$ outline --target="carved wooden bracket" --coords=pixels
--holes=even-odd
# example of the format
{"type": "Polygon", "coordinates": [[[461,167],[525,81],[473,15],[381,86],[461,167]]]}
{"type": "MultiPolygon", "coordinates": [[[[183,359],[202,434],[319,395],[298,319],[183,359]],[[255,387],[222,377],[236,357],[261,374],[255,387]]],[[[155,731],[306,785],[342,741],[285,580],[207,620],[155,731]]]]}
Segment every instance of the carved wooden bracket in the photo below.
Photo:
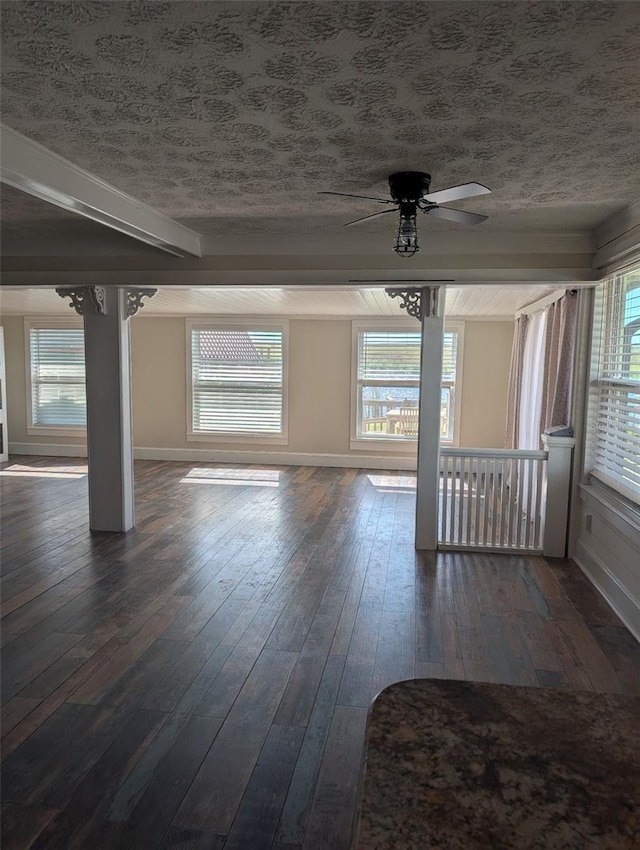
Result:
{"type": "Polygon", "coordinates": [[[152,298],[159,291],[155,288],[135,288],[137,289],[128,288],[126,291],[126,299],[125,318],[129,318],[135,316],[140,308],[145,307],[141,299],[145,297],[152,298]]]}
{"type": "Polygon", "coordinates": [[[389,288],[385,289],[386,293],[392,298],[401,298],[400,306],[407,311],[407,313],[422,322],[423,318],[437,315],[438,309],[439,286],[427,286],[416,288],[389,288]]]}
{"type": "Polygon", "coordinates": [[[57,293],[61,298],[69,297],[71,300],[70,307],[76,310],[77,314],[84,315],[90,307],[99,314],[106,314],[105,291],[104,287],[98,286],[85,286],[83,287],[64,287],[56,288],[57,293]]]}

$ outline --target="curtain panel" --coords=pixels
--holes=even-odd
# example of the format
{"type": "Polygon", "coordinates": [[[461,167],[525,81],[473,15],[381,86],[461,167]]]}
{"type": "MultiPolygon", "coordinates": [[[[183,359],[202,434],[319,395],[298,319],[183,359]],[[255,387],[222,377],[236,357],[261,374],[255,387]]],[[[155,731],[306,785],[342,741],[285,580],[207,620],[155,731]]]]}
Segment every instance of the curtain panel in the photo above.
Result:
{"type": "Polygon", "coordinates": [[[514,337],[511,355],[508,385],[507,412],[507,417],[505,439],[505,448],[512,449],[518,449],[518,443],[522,379],[523,369],[524,353],[529,317],[523,314],[515,321],[514,337]]]}
{"type": "Polygon", "coordinates": [[[529,315],[523,314],[516,320],[510,366],[505,447],[515,449],[541,449],[540,435],[547,427],[571,424],[571,406],[578,309],[578,293],[569,291],[551,305],[529,315]]]}
{"type": "Polygon", "coordinates": [[[543,391],[540,424],[540,433],[552,426],[570,424],[571,414],[572,384],[576,337],[578,299],[577,292],[571,291],[547,308],[543,380],[543,391]]]}

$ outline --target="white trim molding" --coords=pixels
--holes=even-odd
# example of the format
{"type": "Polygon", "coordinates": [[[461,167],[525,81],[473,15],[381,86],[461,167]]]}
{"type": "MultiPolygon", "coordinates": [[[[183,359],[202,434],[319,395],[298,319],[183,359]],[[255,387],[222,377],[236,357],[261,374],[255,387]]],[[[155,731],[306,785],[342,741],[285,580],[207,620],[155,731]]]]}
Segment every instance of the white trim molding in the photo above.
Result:
{"type": "Polygon", "coordinates": [[[631,262],[634,257],[640,257],[640,199],[613,214],[598,225],[593,232],[593,241],[596,252],[594,258],[594,267],[600,276],[610,273],[631,262]]]}
{"type": "MultiPolygon", "coordinates": [[[[296,452],[178,448],[134,447],[134,459],[191,462],[265,464],[269,465],[320,466],[340,468],[375,469],[416,471],[416,459],[409,457],[392,457],[376,455],[351,455],[296,452]]],[[[64,457],[87,457],[87,445],[74,444],[70,445],[35,443],[9,443],[10,455],[34,455],[64,457]]]]}
{"type": "Polygon", "coordinates": [[[114,187],[94,175],[7,126],[0,125],[0,140],[2,148],[1,178],[3,182],[50,203],[97,222],[169,253],[180,256],[185,253],[201,257],[200,235],[114,187]]]}

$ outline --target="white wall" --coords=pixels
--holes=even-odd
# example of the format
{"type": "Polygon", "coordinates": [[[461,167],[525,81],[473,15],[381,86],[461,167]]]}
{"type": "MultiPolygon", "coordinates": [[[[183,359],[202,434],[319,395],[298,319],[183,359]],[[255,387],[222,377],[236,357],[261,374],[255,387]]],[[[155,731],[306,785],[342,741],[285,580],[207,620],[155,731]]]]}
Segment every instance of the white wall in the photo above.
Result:
{"type": "MultiPolygon", "coordinates": [[[[298,455],[324,455],[326,461],[361,457],[365,463],[384,454],[374,448],[363,451],[349,449],[351,336],[351,321],[347,319],[332,320],[290,319],[289,384],[289,445],[201,442],[187,442],[186,334],[184,317],[141,317],[131,320],[132,381],[134,444],[139,449],[171,450],[167,453],[155,452],[158,457],[176,456],[176,451],[202,458],[209,452],[241,452],[249,450],[298,455]]],[[[461,417],[461,445],[477,447],[503,447],[508,371],[513,328],[513,322],[474,322],[466,322],[465,331],[461,417]]],[[[7,381],[10,443],[14,450],[62,451],[61,446],[81,447],[85,440],[66,437],[40,437],[26,434],[24,324],[22,316],[4,316],[2,322],[5,329],[8,368],[7,381]]],[[[394,452],[390,463],[413,466],[416,450],[414,445],[403,452],[394,452]]]]}
{"type": "Polygon", "coordinates": [[[640,641],[640,511],[635,511],[604,488],[594,485],[580,486],[579,527],[575,550],[575,560],[608,601],[634,635],[640,641]]]}

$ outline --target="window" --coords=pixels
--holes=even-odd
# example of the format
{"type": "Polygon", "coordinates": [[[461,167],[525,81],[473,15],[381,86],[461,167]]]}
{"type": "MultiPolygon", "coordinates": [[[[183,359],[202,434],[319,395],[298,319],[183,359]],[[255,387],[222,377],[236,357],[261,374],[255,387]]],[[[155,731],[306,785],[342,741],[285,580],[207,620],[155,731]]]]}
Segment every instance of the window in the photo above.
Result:
{"type": "MultiPolygon", "coordinates": [[[[421,330],[411,328],[387,325],[377,327],[370,324],[354,323],[355,391],[354,441],[363,445],[363,441],[387,441],[388,445],[417,440],[420,373],[421,330]]],[[[445,327],[443,343],[443,369],[441,395],[441,441],[445,443],[457,442],[459,428],[460,364],[459,350],[463,331],[463,323],[445,327]]]]}
{"type": "Polygon", "coordinates": [[[594,324],[594,367],[591,388],[591,470],[594,476],[635,502],[640,503],[640,268],[610,277],[598,286],[596,294],[596,314],[594,324]]]}
{"type": "Polygon", "coordinates": [[[189,435],[191,439],[248,439],[286,440],[286,369],[287,323],[261,323],[243,325],[238,323],[202,323],[188,322],[190,393],[189,409],[191,417],[189,435]]]}
{"type": "Polygon", "coordinates": [[[28,408],[28,433],[73,433],[86,427],[86,405],[84,335],[82,325],[71,323],[33,320],[25,319],[25,330],[27,373],[27,397],[30,401],[28,408]]]}

